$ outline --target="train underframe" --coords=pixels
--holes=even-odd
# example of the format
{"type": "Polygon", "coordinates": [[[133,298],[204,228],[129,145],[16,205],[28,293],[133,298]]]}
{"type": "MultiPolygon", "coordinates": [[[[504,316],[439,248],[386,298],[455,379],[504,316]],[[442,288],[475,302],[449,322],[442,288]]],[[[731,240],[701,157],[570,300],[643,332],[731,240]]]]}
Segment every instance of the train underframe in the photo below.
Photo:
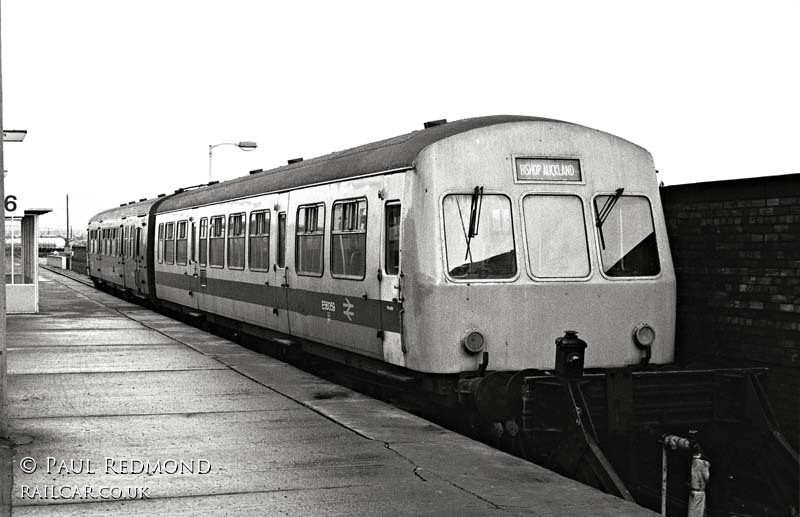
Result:
{"type": "Polygon", "coordinates": [[[423,393],[437,409],[420,413],[439,416],[446,407],[445,424],[453,427],[452,414],[460,420],[454,426],[473,437],[596,488],[658,511],[665,505],[667,515],[685,515],[689,493],[690,451],[665,449],[664,436],[683,436],[702,446],[704,456],[711,461],[711,476],[707,489],[708,515],[740,515],[793,516],[799,514],[800,459],[780,432],[763,387],[767,368],[684,369],[671,364],[584,371],[582,364],[570,363],[570,352],[557,351],[556,370],[487,371],[485,367],[457,375],[433,375],[414,372],[351,353],[212,314],[198,313],[174,304],[159,302],[159,307],[189,318],[192,323],[215,329],[241,341],[253,340],[267,353],[298,363],[309,357],[320,358],[372,377],[361,386],[380,384],[403,394],[407,402],[423,393]]]}

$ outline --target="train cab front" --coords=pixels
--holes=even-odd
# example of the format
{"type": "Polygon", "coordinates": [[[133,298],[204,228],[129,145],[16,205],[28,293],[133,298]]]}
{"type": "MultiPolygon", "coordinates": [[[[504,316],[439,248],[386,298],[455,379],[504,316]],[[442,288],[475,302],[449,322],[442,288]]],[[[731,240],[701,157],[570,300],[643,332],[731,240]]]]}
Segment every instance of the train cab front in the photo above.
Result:
{"type": "Polygon", "coordinates": [[[488,353],[488,371],[554,370],[555,338],[573,329],[586,341],[585,364],[587,369],[624,367],[643,363],[664,364],[674,361],[675,280],[652,157],[646,150],[617,137],[564,122],[542,121],[504,124],[467,132],[431,146],[418,159],[417,172],[406,193],[416,210],[414,219],[406,223],[403,256],[406,306],[416,317],[406,319],[407,367],[433,373],[456,373],[479,369],[488,353]]]}

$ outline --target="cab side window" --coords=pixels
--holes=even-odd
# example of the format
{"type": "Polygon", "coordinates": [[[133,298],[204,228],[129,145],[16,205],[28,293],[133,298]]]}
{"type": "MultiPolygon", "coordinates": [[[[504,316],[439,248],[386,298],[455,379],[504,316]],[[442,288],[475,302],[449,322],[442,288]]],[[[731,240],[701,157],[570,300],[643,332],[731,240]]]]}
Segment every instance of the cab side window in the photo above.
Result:
{"type": "Polygon", "coordinates": [[[385,210],[385,220],[384,267],[385,273],[389,275],[395,275],[399,274],[400,262],[400,223],[401,205],[395,202],[387,203],[385,210]]]}

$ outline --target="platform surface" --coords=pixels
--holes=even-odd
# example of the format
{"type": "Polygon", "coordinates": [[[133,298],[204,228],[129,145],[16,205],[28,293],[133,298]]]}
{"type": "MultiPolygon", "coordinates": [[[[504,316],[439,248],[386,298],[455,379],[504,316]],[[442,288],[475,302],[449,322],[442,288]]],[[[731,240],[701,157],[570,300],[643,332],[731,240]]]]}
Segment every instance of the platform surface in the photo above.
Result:
{"type": "Polygon", "coordinates": [[[580,515],[619,516],[656,514],[459,435],[396,408],[318,378],[279,361],[49,271],[40,270],[40,314],[8,316],[8,394],[11,432],[17,444],[13,459],[12,512],[16,516],[51,515],[438,515],[479,516],[502,515],[566,516],[580,515]]]}

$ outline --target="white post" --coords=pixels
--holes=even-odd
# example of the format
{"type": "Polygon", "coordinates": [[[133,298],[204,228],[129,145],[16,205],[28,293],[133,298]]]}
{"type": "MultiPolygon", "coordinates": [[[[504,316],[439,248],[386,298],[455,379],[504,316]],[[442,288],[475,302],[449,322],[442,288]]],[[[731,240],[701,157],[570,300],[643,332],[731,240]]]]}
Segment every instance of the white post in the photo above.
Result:
{"type": "Polygon", "coordinates": [[[10,245],[11,255],[10,259],[11,261],[11,284],[13,285],[15,282],[15,278],[14,261],[15,255],[14,244],[15,232],[14,223],[15,219],[13,216],[10,218],[11,222],[11,241],[10,245]]]}

